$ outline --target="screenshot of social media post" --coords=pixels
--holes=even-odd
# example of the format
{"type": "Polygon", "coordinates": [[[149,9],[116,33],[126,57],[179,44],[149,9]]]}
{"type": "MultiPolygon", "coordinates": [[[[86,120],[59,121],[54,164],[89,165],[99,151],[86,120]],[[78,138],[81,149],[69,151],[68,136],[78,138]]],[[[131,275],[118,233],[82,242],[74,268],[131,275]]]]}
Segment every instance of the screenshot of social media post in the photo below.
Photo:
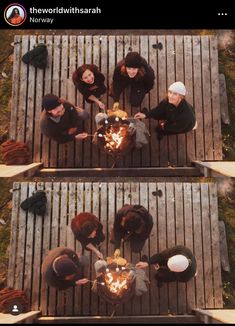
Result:
{"type": "Polygon", "coordinates": [[[234,247],[235,175],[235,19],[231,5],[226,2],[206,8],[204,3],[164,3],[161,7],[149,1],[142,3],[122,1],[114,2],[99,0],[56,0],[47,4],[38,0],[13,2],[2,0],[0,4],[0,324],[27,323],[78,323],[148,324],[171,323],[235,323],[235,251],[234,247]]]}

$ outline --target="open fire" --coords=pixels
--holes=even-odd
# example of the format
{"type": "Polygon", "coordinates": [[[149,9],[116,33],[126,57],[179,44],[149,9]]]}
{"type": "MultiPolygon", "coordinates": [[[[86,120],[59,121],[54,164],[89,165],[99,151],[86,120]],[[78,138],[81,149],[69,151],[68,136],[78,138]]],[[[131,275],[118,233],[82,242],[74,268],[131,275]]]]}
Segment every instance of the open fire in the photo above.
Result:
{"type": "Polygon", "coordinates": [[[130,131],[129,125],[129,121],[125,119],[121,119],[117,117],[112,116],[103,121],[102,125],[97,131],[97,135],[96,140],[99,147],[104,151],[111,155],[115,156],[119,156],[124,155],[128,152],[133,148],[135,143],[134,136],[130,131]]]}
{"type": "Polygon", "coordinates": [[[135,281],[135,277],[132,271],[120,266],[118,268],[116,264],[112,264],[107,266],[106,271],[101,274],[101,275],[97,277],[97,294],[100,296],[106,301],[113,304],[116,304],[124,302],[130,299],[134,293],[135,281]]]}

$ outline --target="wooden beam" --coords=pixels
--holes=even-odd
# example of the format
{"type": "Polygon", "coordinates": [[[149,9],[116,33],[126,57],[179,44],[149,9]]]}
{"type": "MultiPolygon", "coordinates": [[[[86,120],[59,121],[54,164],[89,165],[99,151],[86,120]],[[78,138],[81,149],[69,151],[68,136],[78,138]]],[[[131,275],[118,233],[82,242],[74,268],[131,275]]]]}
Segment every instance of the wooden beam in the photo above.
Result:
{"type": "Polygon", "coordinates": [[[30,173],[30,176],[34,175],[39,168],[40,167],[44,164],[42,163],[30,163],[32,164],[24,165],[8,165],[0,164],[0,178],[9,178],[13,177],[27,173],[27,174],[30,173]]]}
{"type": "Polygon", "coordinates": [[[193,161],[194,165],[199,168],[204,169],[204,173],[203,171],[205,177],[220,176],[235,177],[235,162],[233,161],[226,161],[228,162],[222,161],[193,161]]]}

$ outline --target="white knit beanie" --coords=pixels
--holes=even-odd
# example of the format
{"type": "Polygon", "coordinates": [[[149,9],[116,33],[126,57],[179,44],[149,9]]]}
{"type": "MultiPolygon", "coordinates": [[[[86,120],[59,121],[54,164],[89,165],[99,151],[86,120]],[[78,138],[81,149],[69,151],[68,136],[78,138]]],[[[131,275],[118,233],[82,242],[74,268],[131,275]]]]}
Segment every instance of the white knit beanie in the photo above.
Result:
{"type": "Polygon", "coordinates": [[[186,90],[185,86],[182,82],[178,81],[179,82],[176,82],[170,85],[168,89],[168,90],[179,94],[185,96],[186,94],[186,90]]]}
{"type": "Polygon", "coordinates": [[[168,260],[167,264],[169,269],[174,272],[182,272],[186,270],[189,264],[189,262],[187,258],[183,255],[175,255],[171,257],[168,260]]]}

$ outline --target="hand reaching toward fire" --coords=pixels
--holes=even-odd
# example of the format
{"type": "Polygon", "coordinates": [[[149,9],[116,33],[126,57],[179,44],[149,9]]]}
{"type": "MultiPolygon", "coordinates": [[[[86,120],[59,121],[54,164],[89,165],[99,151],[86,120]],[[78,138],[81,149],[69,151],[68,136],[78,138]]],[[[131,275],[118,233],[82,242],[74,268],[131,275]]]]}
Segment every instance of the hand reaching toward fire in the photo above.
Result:
{"type": "Polygon", "coordinates": [[[143,113],[139,112],[135,114],[134,118],[137,119],[145,119],[146,117],[147,116],[143,113]]]}
{"type": "Polygon", "coordinates": [[[146,262],[138,262],[136,265],[137,268],[141,268],[142,269],[148,267],[148,263],[146,262]]]}
{"type": "Polygon", "coordinates": [[[96,254],[99,259],[103,259],[104,258],[102,253],[99,251],[97,251],[96,254]]]}
{"type": "Polygon", "coordinates": [[[82,133],[78,134],[75,136],[76,141],[77,140],[82,140],[86,138],[87,138],[88,134],[85,132],[82,133]]]}
{"type": "Polygon", "coordinates": [[[100,109],[105,110],[105,105],[102,101],[98,101],[98,105],[100,109]]]}
{"type": "Polygon", "coordinates": [[[90,281],[86,278],[82,278],[84,279],[81,279],[77,281],[76,280],[76,285],[82,285],[87,283],[88,282],[90,281]]]}

